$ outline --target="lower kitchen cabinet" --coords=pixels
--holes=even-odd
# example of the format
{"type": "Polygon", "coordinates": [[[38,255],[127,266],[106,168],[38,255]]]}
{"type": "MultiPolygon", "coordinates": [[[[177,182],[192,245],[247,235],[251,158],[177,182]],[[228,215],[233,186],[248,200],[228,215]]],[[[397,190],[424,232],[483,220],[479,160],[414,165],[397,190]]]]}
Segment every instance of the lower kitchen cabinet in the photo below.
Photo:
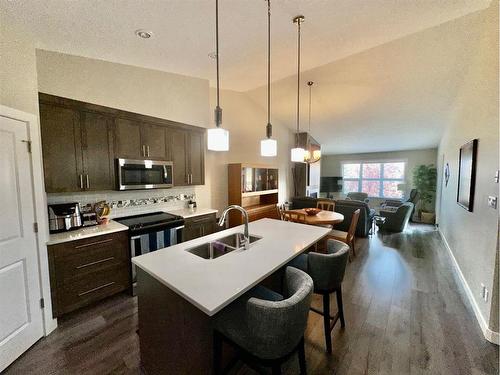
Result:
{"type": "Polygon", "coordinates": [[[203,215],[185,219],[185,225],[183,233],[183,240],[188,241],[196,238],[205,236],[214,233],[216,228],[216,213],[211,214],[203,215]]]}
{"type": "Polygon", "coordinates": [[[57,317],[117,293],[127,290],[130,286],[130,262],[127,231],[99,236],[73,241],[48,246],[50,279],[53,311],[53,316],[57,317]]]}

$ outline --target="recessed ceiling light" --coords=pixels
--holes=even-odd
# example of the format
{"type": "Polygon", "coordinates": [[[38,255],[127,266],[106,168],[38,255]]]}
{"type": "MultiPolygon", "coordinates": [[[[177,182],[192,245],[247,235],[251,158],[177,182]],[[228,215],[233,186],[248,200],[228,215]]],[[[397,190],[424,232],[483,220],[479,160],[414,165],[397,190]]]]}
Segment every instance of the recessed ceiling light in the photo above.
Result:
{"type": "Polygon", "coordinates": [[[211,52],[208,54],[209,58],[214,59],[216,59],[217,56],[216,52],[211,52]]]}
{"type": "Polygon", "coordinates": [[[135,31],[135,34],[140,37],[144,39],[148,39],[152,37],[153,35],[154,34],[150,31],[148,31],[143,29],[139,29],[135,31]]]}

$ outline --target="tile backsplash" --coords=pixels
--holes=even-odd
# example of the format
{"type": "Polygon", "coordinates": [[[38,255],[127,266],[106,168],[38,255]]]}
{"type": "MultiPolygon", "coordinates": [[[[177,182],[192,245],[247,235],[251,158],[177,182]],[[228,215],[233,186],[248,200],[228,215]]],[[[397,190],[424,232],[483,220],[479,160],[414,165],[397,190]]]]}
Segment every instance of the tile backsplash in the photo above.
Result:
{"type": "Polygon", "coordinates": [[[77,202],[82,206],[105,200],[110,205],[111,209],[110,218],[120,217],[164,210],[174,210],[186,207],[189,200],[196,200],[196,196],[194,187],[179,188],[129,191],[110,191],[94,192],[47,194],[47,200],[48,204],[53,204],[77,202]]]}

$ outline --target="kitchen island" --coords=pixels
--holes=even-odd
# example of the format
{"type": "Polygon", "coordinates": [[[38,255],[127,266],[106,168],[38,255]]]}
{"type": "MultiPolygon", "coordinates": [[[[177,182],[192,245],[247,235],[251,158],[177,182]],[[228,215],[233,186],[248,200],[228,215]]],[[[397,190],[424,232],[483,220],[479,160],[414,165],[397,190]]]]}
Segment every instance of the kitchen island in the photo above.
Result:
{"type": "Polygon", "coordinates": [[[251,244],[248,250],[235,250],[214,259],[205,259],[186,250],[234,233],[243,233],[243,225],[133,258],[132,262],[137,266],[138,287],[139,331],[142,365],[147,374],[210,374],[212,366],[212,322],[217,313],[250,289],[282,269],[287,263],[326,235],[330,229],[270,219],[262,219],[249,224],[249,234],[262,238],[251,244]]]}

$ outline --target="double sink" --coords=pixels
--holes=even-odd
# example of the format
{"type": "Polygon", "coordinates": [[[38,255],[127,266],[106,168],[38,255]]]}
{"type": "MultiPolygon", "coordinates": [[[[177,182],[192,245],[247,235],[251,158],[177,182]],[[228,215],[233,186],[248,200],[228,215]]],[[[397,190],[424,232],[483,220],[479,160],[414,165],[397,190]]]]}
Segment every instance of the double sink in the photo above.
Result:
{"type": "MultiPolygon", "coordinates": [[[[235,233],[230,235],[186,249],[186,251],[190,253],[200,257],[204,259],[215,259],[231,252],[235,250],[244,249],[244,233],[235,233]]],[[[249,235],[249,240],[250,244],[254,243],[262,239],[262,237],[253,235],[249,235]]]]}

